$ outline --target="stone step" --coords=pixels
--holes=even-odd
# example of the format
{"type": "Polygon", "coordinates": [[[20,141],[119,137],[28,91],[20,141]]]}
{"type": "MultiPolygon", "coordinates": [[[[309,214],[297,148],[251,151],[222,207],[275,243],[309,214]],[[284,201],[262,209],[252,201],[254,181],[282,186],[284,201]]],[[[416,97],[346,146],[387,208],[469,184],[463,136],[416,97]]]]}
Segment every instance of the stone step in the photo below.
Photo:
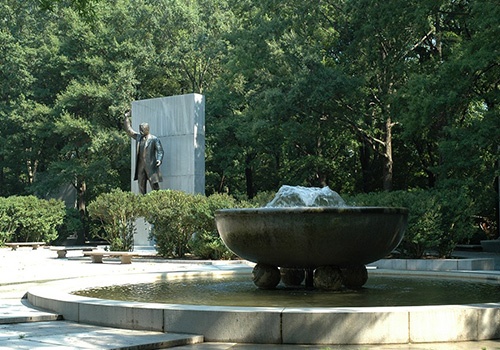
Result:
{"type": "Polygon", "coordinates": [[[168,333],[149,331],[121,329],[115,328],[96,326],[61,320],[57,321],[0,325],[0,349],[70,349],[114,349],[127,350],[132,349],[137,350],[170,348],[174,347],[202,343],[205,338],[200,335],[168,333]]]}
{"type": "Polygon", "coordinates": [[[9,324],[20,323],[37,322],[54,321],[62,319],[61,315],[54,313],[39,310],[30,305],[26,299],[8,299],[0,301],[0,324],[9,324]]]}
{"type": "Polygon", "coordinates": [[[167,348],[202,343],[204,339],[203,335],[168,333],[150,331],[122,329],[83,324],[63,320],[61,315],[41,310],[34,307],[25,299],[5,299],[0,301],[0,349],[69,349],[118,349],[122,350],[135,349],[154,349],[167,348]]]}
{"type": "Polygon", "coordinates": [[[5,315],[0,315],[0,324],[6,324],[23,323],[36,322],[55,321],[63,319],[61,315],[53,314],[48,315],[11,315],[13,316],[5,315]]]}

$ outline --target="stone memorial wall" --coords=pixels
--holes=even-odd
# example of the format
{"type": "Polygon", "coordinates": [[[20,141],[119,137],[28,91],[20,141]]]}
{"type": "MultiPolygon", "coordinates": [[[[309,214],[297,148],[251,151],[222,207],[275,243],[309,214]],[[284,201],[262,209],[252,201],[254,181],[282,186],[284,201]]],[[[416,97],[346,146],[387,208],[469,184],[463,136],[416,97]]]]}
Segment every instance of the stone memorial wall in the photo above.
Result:
{"type": "MultiPolygon", "coordinates": [[[[134,101],[132,105],[132,116],[131,121],[133,129],[138,131],[140,123],[149,123],[151,134],[159,138],[164,150],[163,162],[160,169],[164,179],[160,184],[160,189],[172,189],[194,194],[205,194],[205,99],[202,94],[189,94],[134,101]]],[[[148,240],[150,226],[143,220],[138,220],[137,227],[137,232],[134,238],[135,247],[144,246],[152,246],[152,242],[148,240]]],[[[131,191],[139,194],[138,182],[133,180],[136,158],[136,142],[131,141],[131,191]]],[[[152,189],[148,186],[148,192],[152,189]]]]}

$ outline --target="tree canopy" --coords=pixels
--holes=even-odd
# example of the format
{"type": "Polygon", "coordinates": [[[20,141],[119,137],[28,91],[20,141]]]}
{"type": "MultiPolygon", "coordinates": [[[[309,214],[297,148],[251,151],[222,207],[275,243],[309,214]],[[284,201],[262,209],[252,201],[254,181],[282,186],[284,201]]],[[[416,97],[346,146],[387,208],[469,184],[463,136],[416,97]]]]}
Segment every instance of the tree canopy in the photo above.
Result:
{"type": "Polygon", "coordinates": [[[5,139],[0,150],[0,196],[36,193],[42,197],[69,184],[79,192],[78,208],[85,212],[85,203],[104,192],[129,186],[129,141],[121,128],[122,115],[132,100],[195,92],[206,94],[207,148],[206,159],[207,193],[226,192],[248,199],[263,191],[276,191],[280,185],[328,186],[342,193],[439,188],[462,189],[471,199],[478,215],[493,213],[499,152],[500,6],[492,0],[431,0],[421,1],[343,0],[324,1],[224,0],[72,0],[5,0],[0,7],[0,42],[4,48],[0,53],[0,130],[5,139]]]}

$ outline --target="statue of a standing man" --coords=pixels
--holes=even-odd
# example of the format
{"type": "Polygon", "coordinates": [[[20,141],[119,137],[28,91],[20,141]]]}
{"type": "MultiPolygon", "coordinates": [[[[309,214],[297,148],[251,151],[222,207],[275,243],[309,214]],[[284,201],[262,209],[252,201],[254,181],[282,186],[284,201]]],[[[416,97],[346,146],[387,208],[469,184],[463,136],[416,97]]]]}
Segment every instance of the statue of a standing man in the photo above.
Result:
{"type": "Polygon", "coordinates": [[[138,180],[139,190],[140,194],[145,194],[147,190],[147,181],[149,181],[150,185],[153,190],[160,190],[159,182],[162,182],[162,176],[160,170],[160,166],[163,160],[164,152],[160,140],[155,136],[150,134],[149,123],[141,123],[139,127],[139,133],[133,130],[130,123],[130,111],[125,113],[124,125],[126,131],[130,137],[136,140],[136,163],[134,180],[138,180]]]}

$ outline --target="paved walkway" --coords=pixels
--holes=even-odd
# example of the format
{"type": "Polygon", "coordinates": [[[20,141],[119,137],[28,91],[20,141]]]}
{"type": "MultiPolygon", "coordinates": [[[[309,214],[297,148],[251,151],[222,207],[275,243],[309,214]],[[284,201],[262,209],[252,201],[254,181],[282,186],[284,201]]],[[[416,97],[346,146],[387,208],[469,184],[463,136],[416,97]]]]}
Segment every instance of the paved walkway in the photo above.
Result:
{"type": "MultiPolygon", "coordinates": [[[[35,309],[23,297],[26,291],[47,281],[78,277],[111,275],[121,273],[166,272],[170,271],[193,270],[193,263],[199,270],[228,269],[235,265],[227,262],[205,262],[169,261],[150,259],[140,259],[127,266],[117,263],[91,264],[89,258],[83,258],[81,252],[68,252],[68,258],[56,259],[57,254],[49,249],[32,250],[28,248],[20,248],[16,251],[0,247],[0,349],[156,349],[175,346],[182,350],[248,350],[253,349],[276,350],[362,350],[382,349],[417,350],[487,350],[500,349],[500,341],[490,341],[451,343],[416,344],[373,346],[358,345],[346,346],[308,346],[219,343],[200,343],[200,337],[168,333],[128,330],[94,326],[61,320],[58,315],[35,309]]],[[[474,252],[459,252],[463,257],[484,256],[495,258],[496,269],[500,270],[500,255],[474,252]]]]}

